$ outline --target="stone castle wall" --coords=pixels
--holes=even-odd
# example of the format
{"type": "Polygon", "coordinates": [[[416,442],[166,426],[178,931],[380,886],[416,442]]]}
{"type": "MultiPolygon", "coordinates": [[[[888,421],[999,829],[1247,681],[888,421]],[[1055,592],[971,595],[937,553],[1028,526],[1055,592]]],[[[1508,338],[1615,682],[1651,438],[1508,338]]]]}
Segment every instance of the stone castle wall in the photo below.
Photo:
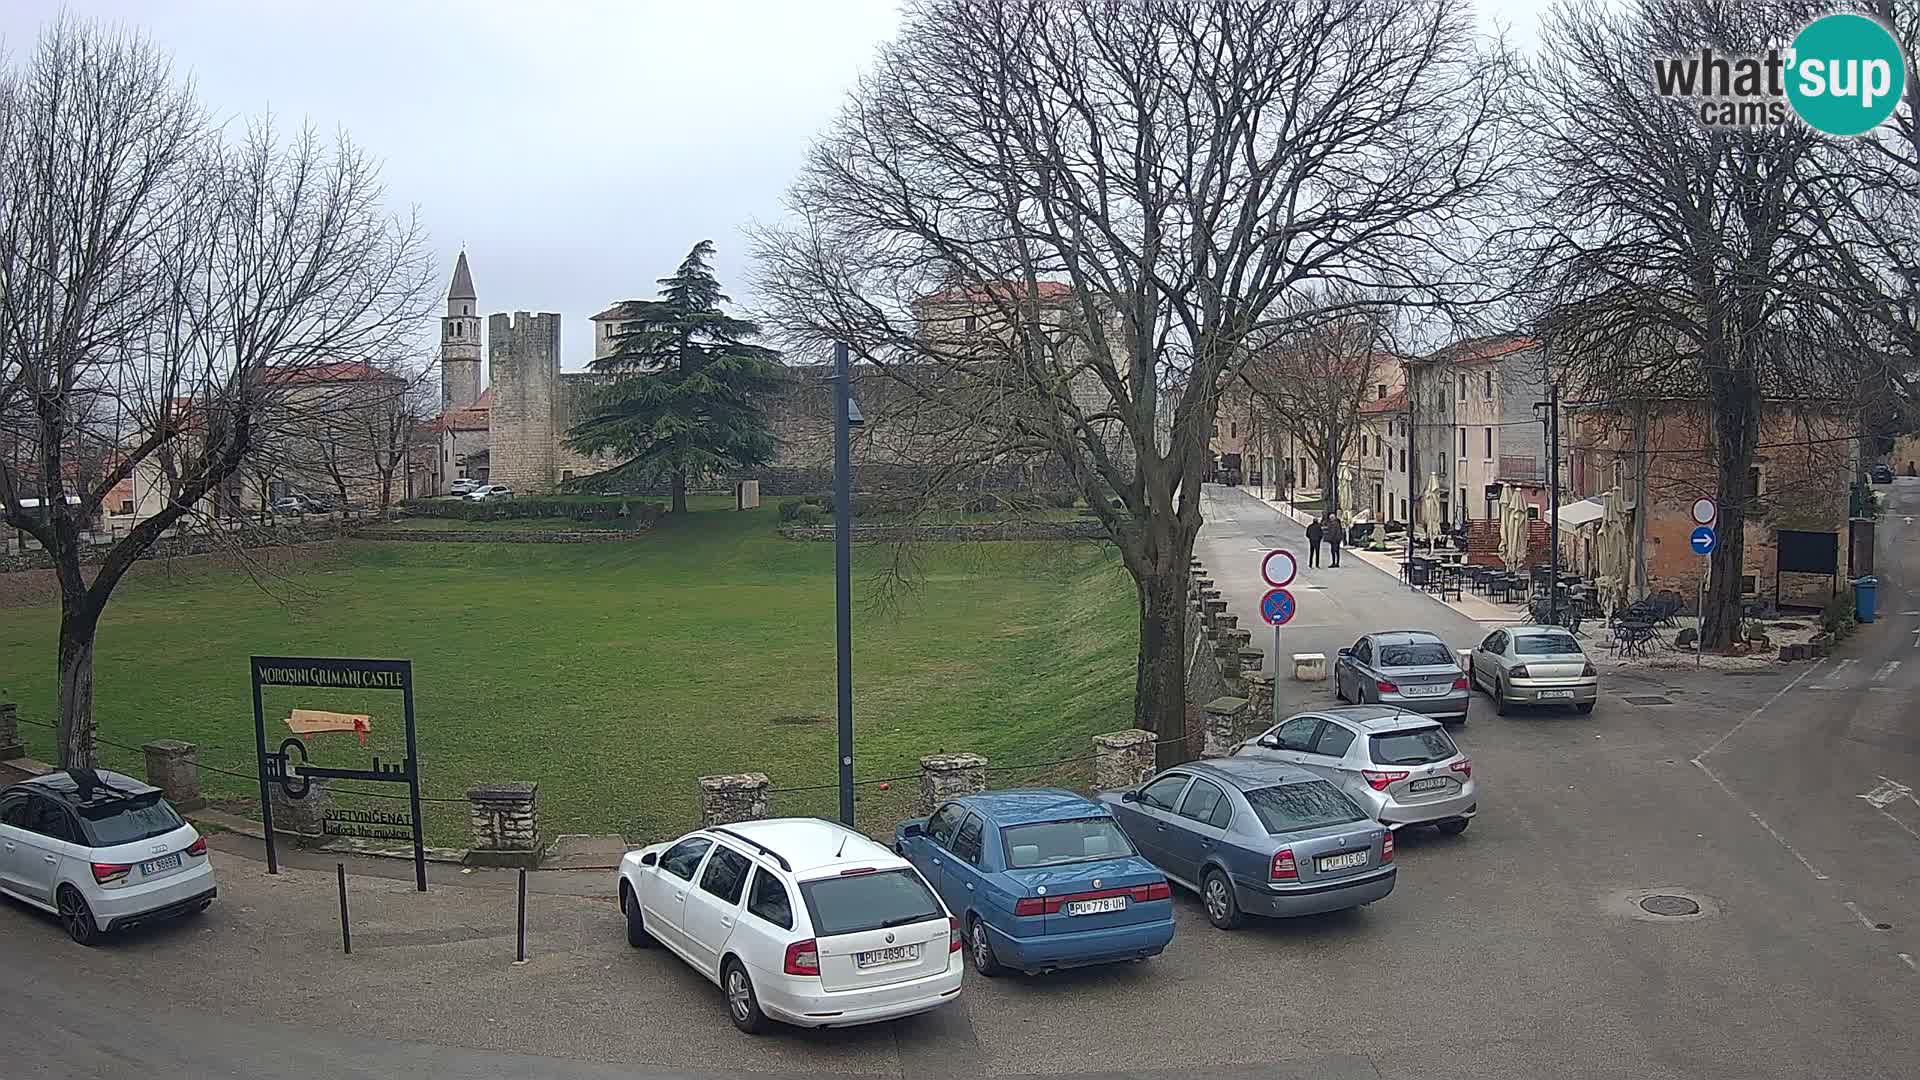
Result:
{"type": "Polygon", "coordinates": [[[512,316],[494,313],[489,320],[489,351],[492,367],[494,402],[491,412],[489,478],[492,483],[505,485],[522,494],[551,493],[557,489],[557,458],[559,437],[564,433],[557,420],[560,342],[560,315],[517,312],[512,316]]]}

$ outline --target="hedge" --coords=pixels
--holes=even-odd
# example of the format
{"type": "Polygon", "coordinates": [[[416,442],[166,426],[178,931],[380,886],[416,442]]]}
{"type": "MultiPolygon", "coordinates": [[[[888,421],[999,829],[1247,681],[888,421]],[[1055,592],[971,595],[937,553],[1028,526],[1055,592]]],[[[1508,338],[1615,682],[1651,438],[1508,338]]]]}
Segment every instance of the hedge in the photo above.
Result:
{"type": "Polygon", "coordinates": [[[577,496],[529,496],[475,502],[462,499],[413,500],[401,503],[401,509],[410,516],[470,521],[560,518],[584,522],[625,520],[633,529],[651,527],[665,512],[665,504],[628,498],[577,496]]]}

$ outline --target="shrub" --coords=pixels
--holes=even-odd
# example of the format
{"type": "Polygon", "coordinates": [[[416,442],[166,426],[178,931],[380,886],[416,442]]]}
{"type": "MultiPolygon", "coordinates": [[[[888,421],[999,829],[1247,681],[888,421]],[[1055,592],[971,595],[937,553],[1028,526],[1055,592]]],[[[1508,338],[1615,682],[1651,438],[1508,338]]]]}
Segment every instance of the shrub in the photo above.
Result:
{"type": "Polygon", "coordinates": [[[1853,601],[1850,591],[1831,598],[1822,613],[1821,622],[1823,630],[1830,634],[1838,633],[1854,621],[1853,601]]]}
{"type": "Polygon", "coordinates": [[[791,519],[795,524],[803,526],[818,526],[824,524],[828,517],[827,511],[816,503],[800,503],[796,508],[795,516],[791,519]]]}
{"type": "Polygon", "coordinates": [[[810,505],[799,499],[790,499],[781,501],[778,508],[778,518],[783,523],[790,523],[796,520],[804,507],[810,505]]]}
{"type": "Polygon", "coordinates": [[[1047,506],[1059,509],[1071,509],[1078,503],[1078,494],[1069,489],[1056,489],[1041,493],[1041,497],[1047,506]]]}
{"type": "Polygon", "coordinates": [[[559,518],[582,522],[625,521],[632,527],[643,527],[653,524],[665,512],[664,504],[621,497],[563,496],[532,496],[476,502],[459,499],[416,500],[403,503],[402,508],[412,516],[466,521],[559,518]]]}

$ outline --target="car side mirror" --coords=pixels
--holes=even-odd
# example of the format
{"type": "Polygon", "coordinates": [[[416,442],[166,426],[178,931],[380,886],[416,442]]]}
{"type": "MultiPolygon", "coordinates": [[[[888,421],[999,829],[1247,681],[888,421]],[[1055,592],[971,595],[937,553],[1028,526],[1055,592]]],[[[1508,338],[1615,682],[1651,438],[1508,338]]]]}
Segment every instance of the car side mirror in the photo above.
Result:
{"type": "Polygon", "coordinates": [[[642,866],[651,866],[657,864],[657,853],[647,853],[641,857],[640,862],[642,866]]]}
{"type": "Polygon", "coordinates": [[[1138,803],[1141,799],[1140,791],[1135,790],[1128,790],[1121,793],[1120,799],[1124,803],[1138,803]]]}
{"type": "Polygon", "coordinates": [[[903,825],[900,830],[901,839],[910,839],[925,836],[925,828],[922,822],[910,822],[903,825]]]}
{"type": "Polygon", "coordinates": [[[1271,734],[1265,734],[1258,738],[1257,743],[1259,746],[1271,749],[1280,749],[1280,744],[1277,737],[1271,734]]]}
{"type": "Polygon", "coordinates": [[[1353,651],[1350,647],[1344,647],[1337,650],[1337,655],[1340,657],[1349,657],[1353,651]]]}

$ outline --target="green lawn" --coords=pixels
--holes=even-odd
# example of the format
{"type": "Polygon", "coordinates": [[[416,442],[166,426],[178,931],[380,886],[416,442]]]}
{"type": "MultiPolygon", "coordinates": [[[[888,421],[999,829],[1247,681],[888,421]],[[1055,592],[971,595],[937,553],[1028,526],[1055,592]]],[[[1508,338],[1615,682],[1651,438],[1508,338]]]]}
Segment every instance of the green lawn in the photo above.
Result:
{"type": "MultiPolygon", "coordinates": [[[[637,839],[688,828],[696,818],[695,778],[706,773],[765,771],[779,788],[834,781],[833,545],[780,540],[772,505],[748,514],[716,510],[714,498],[629,545],[523,545],[344,542],[264,579],[187,563],[145,565],[116,594],[100,630],[96,672],[97,712],[105,737],[134,746],[160,736],[198,742],[203,763],[252,774],[252,729],[246,659],[250,653],[404,657],[414,660],[420,753],[427,794],[460,797],[472,781],[538,780],[544,833],[621,831],[637,839]]],[[[1086,753],[1088,735],[1130,727],[1136,608],[1132,587],[1111,549],[1091,544],[928,544],[917,549],[920,587],[888,606],[878,603],[874,581],[894,552],[881,545],[855,551],[855,714],[861,777],[912,773],[921,753],[973,749],[1002,766],[1086,753]]],[[[52,715],[55,607],[0,610],[0,684],[30,719],[52,715]]],[[[396,696],[270,689],[266,701],[269,742],[279,741],[291,706],[372,713],[375,738],[364,752],[345,734],[312,738],[316,762],[359,765],[370,751],[390,761],[402,755],[396,696]]],[[[916,785],[862,788],[862,825],[885,829],[916,785]]],[[[433,806],[428,828],[441,843],[465,842],[465,805],[433,806]]],[[[775,812],[832,814],[833,790],[776,795],[775,812]]],[[[254,792],[248,780],[206,774],[212,795],[244,799],[254,792]]],[[[996,785],[1059,779],[1053,769],[995,775],[996,785]]],[[[106,749],[105,763],[140,773],[138,754],[106,749]]],[[[47,756],[51,732],[23,724],[30,749],[47,756]]]]}

